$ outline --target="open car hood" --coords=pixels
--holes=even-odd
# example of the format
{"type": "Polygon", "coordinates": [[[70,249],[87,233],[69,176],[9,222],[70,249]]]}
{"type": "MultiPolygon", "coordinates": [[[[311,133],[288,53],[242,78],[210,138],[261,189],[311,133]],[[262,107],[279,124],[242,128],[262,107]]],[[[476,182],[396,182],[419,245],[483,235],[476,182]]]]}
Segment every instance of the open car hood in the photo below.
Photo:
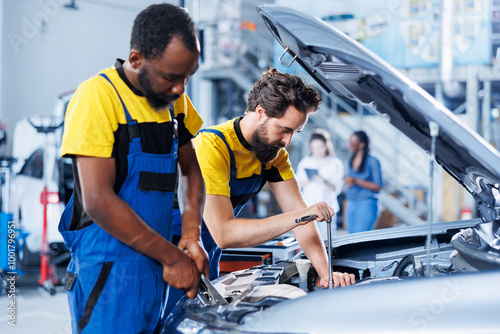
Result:
{"type": "Polygon", "coordinates": [[[405,77],[390,65],[359,43],[320,20],[286,7],[266,5],[256,7],[271,32],[288,54],[329,93],[340,95],[371,105],[378,112],[385,115],[390,123],[427,152],[431,149],[430,121],[436,123],[440,127],[436,142],[436,160],[442,167],[472,194],[485,221],[500,219],[500,154],[476,133],[463,126],[458,118],[419,86],[405,77]]]}

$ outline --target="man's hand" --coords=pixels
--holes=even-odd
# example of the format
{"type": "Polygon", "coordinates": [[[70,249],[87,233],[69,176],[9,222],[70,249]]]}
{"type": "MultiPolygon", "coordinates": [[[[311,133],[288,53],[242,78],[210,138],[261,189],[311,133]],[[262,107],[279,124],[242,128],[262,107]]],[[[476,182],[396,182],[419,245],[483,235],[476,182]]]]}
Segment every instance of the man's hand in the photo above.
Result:
{"type": "MultiPolygon", "coordinates": [[[[298,225],[303,225],[308,223],[314,220],[319,221],[326,221],[332,217],[335,213],[335,212],[326,202],[322,201],[315,204],[309,207],[308,206],[307,212],[303,215],[310,215],[316,217],[312,220],[308,220],[297,224],[298,225]]],[[[296,217],[299,218],[301,217],[296,217]]]]}
{"type": "Polygon", "coordinates": [[[196,240],[189,238],[182,237],[178,245],[179,249],[183,250],[183,252],[189,256],[196,264],[198,271],[203,274],[207,277],[209,277],[209,267],[208,256],[205,250],[200,244],[201,240],[196,240]]]}
{"type": "MultiPolygon", "coordinates": [[[[333,272],[332,275],[333,287],[346,286],[348,286],[352,284],[355,284],[355,278],[354,274],[343,273],[337,272],[333,272]]],[[[329,277],[328,275],[324,275],[323,277],[322,275],[320,282],[320,286],[324,288],[328,288],[329,286],[329,277]]]]}
{"type": "Polygon", "coordinates": [[[173,287],[185,291],[187,296],[192,299],[195,298],[198,292],[199,282],[201,274],[198,270],[195,262],[188,256],[178,249],[174,248],[174,254],[171,254],[171,260],[170,264],[163,264],[163,279],[173,287]]]}

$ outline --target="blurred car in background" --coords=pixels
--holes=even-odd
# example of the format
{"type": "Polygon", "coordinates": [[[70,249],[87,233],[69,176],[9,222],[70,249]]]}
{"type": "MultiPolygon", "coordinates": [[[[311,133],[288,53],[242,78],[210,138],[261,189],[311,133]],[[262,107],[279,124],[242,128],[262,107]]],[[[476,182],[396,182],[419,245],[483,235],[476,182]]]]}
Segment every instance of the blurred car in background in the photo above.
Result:
{"type": "Polygon", "coordinates": [[[417,333],[480,333],[496,333],[500,328],[497,318],[500,295],[500,153],[478,135],[463,125],[458,118],[421,88],[357,42],[319,20],[291,9],[277,6],[259,6],[258,10],[272,34],[287,53],[327,92],[369,104],[399,130],[427,152],[435,153],[436,162],[474,197],[481,218],[370,231],[337,237],[332,244],[332,263],[334,271],[353,273],[358,283],[345,288],[321,289],[316,286],[317,275],[313,267],[307,272],[307,293],[300,289],[296,259],[234,272],[202,285],[197,298],[192,300],[185,297],[179,301],[163,328],[163,333],[417,333]]]}
{"type": "Polygon", "coordinates": [[[45,116],[35,116],[20,120],[15,127],[13,139],[13,155],[18,161],[12,165],[13,175],[11,183],[11,196],[10,207],[18,226],[29,233],[24,244],[18,246],[18,262],[20,267],[25,269],[40,264],[40,252],[42,248],[43,218],[43,206],[41,202],[41,195],[45,185],[51,194],[51,202],[47,206],[47,241],[49,245],[52,259],[51,264],[68,259],[69,254],[58,231],[58,224],[66,202],[72,192],[72,182],[71,159],[60,158],[60,144],[62,136],[62,124],[67,105],[72,95],[72,91],[62,94],[58,97],[52,114],[45,116]],[[47,133],[37,131],[35,126],[45,128],[47,133]]]}

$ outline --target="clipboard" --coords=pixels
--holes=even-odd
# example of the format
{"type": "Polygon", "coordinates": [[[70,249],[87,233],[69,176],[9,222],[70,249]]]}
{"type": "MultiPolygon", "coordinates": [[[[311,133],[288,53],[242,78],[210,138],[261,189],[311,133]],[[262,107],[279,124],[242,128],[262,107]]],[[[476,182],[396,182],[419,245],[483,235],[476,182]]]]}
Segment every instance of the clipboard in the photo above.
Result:
{"type": "Polygon", "coordinates": [[[306,167],[305,171],[307,175],[307,177],[311,180],[314,175],[318,175],[318,170],[316,169],[307,169],[306,167]]]}

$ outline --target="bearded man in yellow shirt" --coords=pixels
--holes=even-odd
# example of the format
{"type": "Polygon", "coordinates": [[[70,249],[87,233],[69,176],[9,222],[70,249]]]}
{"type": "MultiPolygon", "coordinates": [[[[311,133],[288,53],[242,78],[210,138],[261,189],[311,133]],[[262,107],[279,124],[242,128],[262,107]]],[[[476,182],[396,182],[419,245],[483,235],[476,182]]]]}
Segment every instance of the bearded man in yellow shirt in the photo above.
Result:
{"type": "MultiPolygon", "coordinates": [[[[321,97],[312,86],[305,85],[299,77],[281,73],[275,69],[269,69],[254,86],[248,95],[246,112],[244,116],[201,131],[194,139],[195,148],[206,187],[206,200],[204,206],[202,236],[204,245],[209,255],[211,280],[218,277],[221,249],[251,247],[261,244],[292,230],[299,244],[311,261],[321,278],[320,285],[328,288],[329,271],[326,251],[315,221],[323,222],[331,218],[335,212],[327,203],[321,202],[308,207],[303,199],[285,148],[289,145],[294,134],[301,131],[307,122],[309,114],[317,110],[321,102],[321,97]],[[283,213],[278,215],[261,219],[237,218],[238,213],[244,205],[262,189],[266,182],[268,182],[283,213]],[[315,218],[295,223],[296,218],[309,215],[315,218]]],[[[354,275],[345,273],[333,273],[334,286],[342,286],[354,284],[354,275]]]]}

